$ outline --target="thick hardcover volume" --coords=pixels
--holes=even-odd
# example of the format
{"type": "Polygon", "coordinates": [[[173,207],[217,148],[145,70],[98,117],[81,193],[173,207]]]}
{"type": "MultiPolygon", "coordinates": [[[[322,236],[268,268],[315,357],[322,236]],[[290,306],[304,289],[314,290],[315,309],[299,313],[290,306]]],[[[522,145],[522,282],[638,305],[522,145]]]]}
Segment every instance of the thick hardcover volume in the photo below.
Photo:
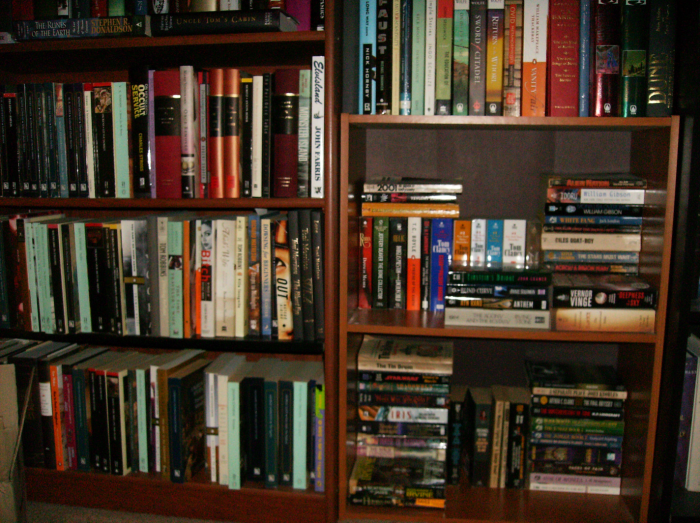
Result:
{"type": "Polygon", "coordinates": [[[359,235],[360,261],[359,271],[358,308],[368,309],[372,308],[373,300],[372,284],[373,278],[373,217],[360,217],[359,235]]]}
{"type": "Polygon", "coordinates": [[[487,6],[487,47],[486,100],[486,115],[499,116],[503,114],[502,100],[503,82],[504,38],[505,13],[503,0],[489,0],[487,6]]]}
{"type": "Polygon", "coordinates": [[[579,0],[550,0],[549,52],[547,78],[547,116],[579,116],[579,94],[578,90],[580,15],[579,0]]]}
{"type": "Polygon", "coordinates": [[[650,19],[649,23],[646,107],[646,115],[652,117],[666,117],[672,114],[675,61],[676,9],[676,0],[648,0],[650,19]]]}
{"type": "MultiPolygon", "coordinates": [[[[470,3],[469,0],[456,0],[454,4],[453,19],[453,53],[452,76],[452,114],[457,115],[467,115],[469,104],[469,12],[470,3]]],[[[424,114],[421,112],[412,112],[412,114],[424,114]]]]}
{"type": "Polygon", "coordinates": [[[549,0],[524,0],[523,70],[522,109],[522,116],[545,116],[546,102],[546,76],[548,59],[547,52],[547,33],[549,0]]]}
{"type": "Polygon", "coordinates": [[[389,294],[388,307],[396,309],[405,309],[406,305],[406,260],[407,238],[407,218],[389,218],[389,294]]]}
{"type": "Polygon", "coordinates": [[[208,118],[209,122],[208,151],[208,161],[210,168],[210,175],[209,198],[224,198],[224,70],[220,68],[210,69],[209,76],[210,85],[209,90],[209,111],[208,118]]]}
{"type": "Polygon", "coordinates": [[[406,310],[420,310],[421,293],[420,292],[421,270],[421,219],[416,217],[412,217],[407,219],[408,231],[407,229],[406,273],[406,310]]]}
{"type": "Polygon", "coordinates": [[[503,116],[521,116],[521,99],[523,48],[523,0],[505,0],[504,42],[503,77],[503,116]]]}
{"type": "Polygon", "coordinates": [[[435,115],[448,115],[452,114],[452,101],[453,29],[454,7],[453,0],[438,0],[438,9],[436,35],[436,64],[435,97],[435,115]]]}
{"type": "Polygon", "coordinates": [[[385,217],[373,217],[372,247],[373,251],[372,272],[372,307],[379,309],[388,308],[388,293],[389,289],[388,266],[389,238],[389,218],[385,217]]]}
{"type": "Polygon", "coordinates": [[[325,171],[324,167],[325,141],[325,56],[314,56],[312,60],[311,79],[312,84],[311,103],[311,161],[310,184],[310,194],[312,198],[323,198],[325,193],[325,171]]]}
{"type": "Polygon", "coordinates": [[[620,97],[620,115],[624,117],[642,117],[646,115],[647,81],[647,55],[649,31],[649,12],[647,0],[625,0],[622,9],[621,50],[622,58],[620,97]]]}
{"type": "Polygon", "coordinates": [[[68,18],[48,20],[25,20],[15,21],[15,33],[18,40],[23,41],[34,40],[55,39],[133,36],[150,36],[150,19],[146,16],[114,16],[112,17],[88,18],[68,18]]]}
{"type": "Polygon", "coordinates": [[[424,115],[434,115],[435,113],[436,51],[436,40],[438,0],[426,0],[426,21],[425,54],[424,111],[424,115]]]}
{"type": "Polygon", "coordinates": [[[151,148],[148,129],[149,113],[149,99],[152,95],[149,84],[147,67],[135,67],[130,70],[131,108],[132,122],[131,147],[133,158],[133,186],[134,196],[138,198],[151,198],[151,163],[154,152],[151,148]]]}
{"type": "Polygon", "coordinates": [[[451,261],[453,236],[453,220],[437,218],[432,221],[431,234],[430,289],[430,311],[436,312],[444,310],[445,304],[445,290],[447,282],[447,277],[451,261]]]}
{"type": "Polygon", "coordinates": [[[275,71],[275,81],[274,94],[272,100],[272,119],[273,193],[273,197],[296,197],[297,193],[298,126],[299,110],[299,69],[284,69],[275,71]]]}
{"type": "MultiPolygon", "coordinates": [[[[391,114],[392,108],[392,65],[393,33],[392,29],[393,11],[393,0],[381,0],[376,7],[376,91],[375,96],[376,100],[375,105],[376,114],[391,114]]],[[[393,86],[397,89],[400,86],[393,86]]]]}
{"type": "Polygon", "coordinates": [[[197,151],[197,131],[198,124],[196,108],[199,87],[196,78],[193,66],[180,66],[180,113],[181,125],[180,148],[182,198],[194,198],[196,193],[197,151]]]}
{"type": "Polygon", "coordinates": [[[613,117],[619,115],[619,90],[621,67],[621,59],[620,46],[621,42],[620,29],[621,10],[619,0],[591,0],[591,20],[592,48],[590,73],[591,77],[590,86],[590,116],[613,117]]]}
{"type": "Polygon", "coordinates": [[[181,198],[182,192],[180,153],[181,128],[180,123],[180,75],[177,69],[154,71],[154,93],[155,141],[155,156],[157,172],[156,181],[156,198],[181,198]]]}
{"type": "Polygon", "coordinates": [[[376,65],[375,50],[377,43],[377,4],[372,0],[360,0],[359,5],[360,34],[359,43],[359,91],[358,114],[376,114],[376,84],[375,69],[376,65]]]}
{"type": "Polygon", "coordinates": [[[223,113],[222,124],[223,150],[223,195],[227,198],[239,198],[241,194],[241,152],[240,129],[240,116],[241,112],[240,101],[240,71],[235,68],[224,68],[223,73],[223,90],[222,109],[223,113]]]}
{"type": "Polygon", "coordinates": [[[297,21],[282,10],[261,10],[253,11],[247,10],[245,11],[222,11],[214,15],[207,13],[192,13],[156,14],[151,16],[151,32],[153,36],[170,36],[208,34],[226,34],[246,32],[280,32],[297,31],[297,21]]]}
{"type": "Polygon", "coordinates": [[[470,28],[469,32],[470,40],[469,83],[469,116],[485,115],[486,89],[486,79],[487,65],[486,61],[487,51],[487,30],[486,26],[487,20],[487,0],[470,0],[470,28]]]}

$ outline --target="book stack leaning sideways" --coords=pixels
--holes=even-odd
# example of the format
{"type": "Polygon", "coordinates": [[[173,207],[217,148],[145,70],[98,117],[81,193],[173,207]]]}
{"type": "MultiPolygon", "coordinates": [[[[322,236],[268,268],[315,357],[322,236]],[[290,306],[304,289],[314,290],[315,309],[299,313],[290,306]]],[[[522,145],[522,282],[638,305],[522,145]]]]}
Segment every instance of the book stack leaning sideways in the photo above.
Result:
{"type": "Polygon", "coordinates": [[[439,180],[408,178],[386,178],[366,182],[363,187],[360,227],[360,285],[358,307],[364,309],[401,309],[411,311],[425,310],[444,311],[444,300],[449,262],[452,252],[454,222],[459,218],[460,209],[456,196],[462,192],[462,184],[439,180]]]}
{"type": "Polygon", "coordinates": [[[358,353],[358,412],[357,457],[349,482],[349,503],[359,505],[376,505],[445,508],[446,462],[448,447],[449,401],[453,359],[453,343],[444,341],[415,339],[401,340],[366,336],[358,353]]]}
{"type": "Polygon", "coordinates": [[[550,329],[550,305],[548,288],[551,283],[551,271],[539,269],[539,224],[522,219],[491,219],[475,218],[470,220],[458,220],[455,227],[454,244],[454,254],[448,276],[445,301],[445,326],[451,326],[550,329]]]}
{"type": "Polygon", "coordinates": [[[560,363],[526,360],[525,368],[532,395],[530,410],[531,416],[529,455],[530,463],[529,488],[535,490],[619,495],[621,483],[622,451],[624,432],[624,404],[628,394],[612,366],[581,363],[560,363]]]}

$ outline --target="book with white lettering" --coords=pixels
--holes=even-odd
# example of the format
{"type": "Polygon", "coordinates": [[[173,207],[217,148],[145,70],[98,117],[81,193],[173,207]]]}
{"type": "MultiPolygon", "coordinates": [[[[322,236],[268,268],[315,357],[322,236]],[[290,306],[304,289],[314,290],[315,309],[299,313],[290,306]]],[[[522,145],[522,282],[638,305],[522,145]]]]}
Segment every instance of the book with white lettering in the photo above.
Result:
{"type": "Polygon", "coordinates": [[[595,308],[653,308],[657,305],[658,291],[653,285],[636,276],[617,274],[570,274],[554,273],[553,278],[553,306],[558,307],[595,308]]]}

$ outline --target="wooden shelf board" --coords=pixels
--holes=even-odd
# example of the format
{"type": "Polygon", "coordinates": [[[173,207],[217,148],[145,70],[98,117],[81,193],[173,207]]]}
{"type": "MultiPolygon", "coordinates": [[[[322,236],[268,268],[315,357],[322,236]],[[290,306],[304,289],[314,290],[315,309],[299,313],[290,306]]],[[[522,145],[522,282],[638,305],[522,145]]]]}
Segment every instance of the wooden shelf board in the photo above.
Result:
{"type": "Polygon", "coordinates": [[[446,510],[382,507],[359,507],[349,506],[344,517],[348,519],[380,519],[408,521],[433,522],[534,522],[589,523],[594,522],[624,523],[635,521],[623,497],[616,496],[537,492],[527,490],[456,487],[448,487],[446,510]]]}
{"type": "Polygon", "coordinates": [[[620,118],[546,117],[497,117],[475,116],[402,116],[380,115],[348,115],[349,126],[357,128],[410,128],[417,127],[426,128],[447,129],[456,127],[483,128],[509,128],[515,131],[531,128],[536,129],[570,129],[579,131],[604,129],[610,131],[618,130],[625,131],[656,128],[667,128],[671,127],[672,118],[620,118]]]}
{"type": "Polygon", "coordinates": [[[39,208],[101,210],[179,210],[183,209],[192,210],[223,210],[265,208],[285,209],[308,208],[325,208],[325,199],[297,198],[235,198],[213,199],[207,198],[185,199],[132,199],[98,198],[1,198],[0,207],[13,208],[39,208]]]}
{"type": "Polygon", "coordinates": [[[26,472],[28,500],[115,510],[157,514],[166,516],[235,521],[242,523],[277,522],[320,523],[325,520],[325,495],[309,490],[302,492],[287,488],[267,489],[259,485],[246,484],[242,490],[230,490],[226,487],[209,483],[202,471],[193,482],[177,484],[150,475],[138,474],[123,477],[110,475],[75,472],[61,472],[50,470],[28,468],[26,472]]]}
{"type": "Polygon", "coordinates": [[[450,327],[444,327],[444,315],[440,313],[431,313],[422,311],[382,310],[357,309],[349,312],[347,329],[348,333],[391,335],[468,338],[508,339],[554,341],[612,343],[654,343],[658,340],[656,334],[593,332],[563,332],[544,330],[524,329],[450,327]]]}

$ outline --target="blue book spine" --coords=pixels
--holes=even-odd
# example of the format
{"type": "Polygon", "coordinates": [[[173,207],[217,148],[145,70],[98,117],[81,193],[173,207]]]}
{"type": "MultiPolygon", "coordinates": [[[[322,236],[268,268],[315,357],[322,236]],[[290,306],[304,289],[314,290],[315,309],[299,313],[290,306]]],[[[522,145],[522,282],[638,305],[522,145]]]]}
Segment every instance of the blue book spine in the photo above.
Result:
{"type": "Polygon", "coordinates": [[[451,263],[451,258],[453,238],[453,220],[446,218],[436,218],[432,220],[431,241],[431,255],[430,302],[430,306],[429,310],[433,312],[444,311],[445,305],[445,295],[446,285],[449,267],[451,263]]]}
{"type": "Polygon", "coordinates": [[[401,0],[401,42],[400,47],[401,51],[400,66],[400,100],[399,115],[411,115],[412,84],[412,18],[413,0],[401,0]]]}
{"type": "Polygon", "coordinates": [[[486,259],[488,268],[499,269],[503,264],[503,220],[497,219],[489,219],[487,222],[486,249],[486,259]]]}
{"type": "Polygon", "coordinates": [[[133,12],[134,15],[147,15],[148,13],[148,4],[146,0],[135,0],[133,6],[134,11],[133,12]]]}
{"type": "Polygon", "coordinates": [[[360,19],[359,28],[360,32],[359,45],[359,114],[376,114],[376,101],[375,90],[376,88],[374,67],[376,54],[376,11],[377,9],[376,0],[360,0],[360,19]]]}
{"type": "Polygon", "coordinates": [[[589,112],[590,71],[590,51],[591,39],[590,41],[591,6],[589,1],[580,1],[580,22],[579,63],[579,117],[589,117],[589,112]]]}

